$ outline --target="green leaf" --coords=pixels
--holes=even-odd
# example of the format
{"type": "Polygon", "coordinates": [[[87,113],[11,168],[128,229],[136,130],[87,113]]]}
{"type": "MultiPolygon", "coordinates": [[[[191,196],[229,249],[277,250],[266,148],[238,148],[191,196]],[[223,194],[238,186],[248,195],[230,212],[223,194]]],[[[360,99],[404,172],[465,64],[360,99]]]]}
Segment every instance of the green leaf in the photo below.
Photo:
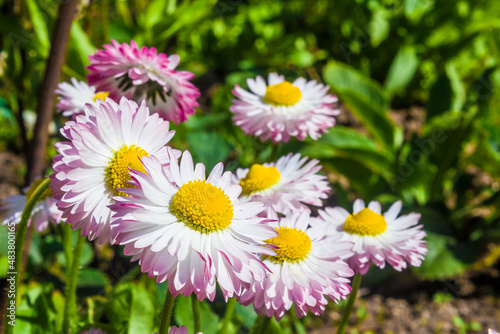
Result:
{"type": "Polygon", "coordinates": [[[48,49],[50,45],[49,35],[47,25],[47,15],[43,13],[36,0],[26,0],[26,2],[34,29],[37,36],[43,46],[48,49]]]}
{"type": "Polygon", "coordinates": [[[418,67],[419,61],[417,56],[415,47],[411,46],[402,46],[399,50],[391,65],[384,85],[388,92],[392,94],[405,88],[412,79],[413,78],[418,67]]]}
{"type": "Polygon", "coordinates": [[[237,303],[235,307],[235,315],[240,318],[241,322],[245,327],[250,328],[251,328],[255,321],[258,316],[255,311],[252,305],[244,306],[238,303],[237,303]]]}
{"type": "Polygon", "coordinates": [[[84,287],[104,287],[108,283],[108,279],[106,275],[96,269],[90,268],[84,268],[79,271],[78,276],[77,287],[81,288],[84,287]]]}
{"type": "Polygon", "coordinates": [[[83,30],[79,22],[78,21],[74,21],[71,28],[69,45],[68,50],[68,63],[72,69],[78,73],[82,76],[86,75],[87,71],[85,68],[86,65],[90,64],[88,56],[94,53],[96,49],[94,45],[90,41],[87,35],[83,30]]]}
{"type": "Polygon", "coordinates": [[[421,266],[413,269],[420,277],[432,280],[449,278],[460,274],[467,269],[467,264],[457,256],[457,250],[464,252],[465,245],[456,245],[456,240],[451,237],[439,234],[431,233],[429,232],[425,239],[427,243],[428,252],[421,266]]]}
{"type": "Polygon", "coordinates": [[[424,14],[430,10],[434,7],[434,0],[404,0],[404,11],[405,15],[408,19],[414,23],[418,22],[424,14]]]}
{"type": "Polygon", "coordinates": [[[364,126],[377,141],[382,146],[391,150],[400,145],[398,131],[394,124],[388,117],[387,112],[389,108],[389,104],[386,93],[380,85],[360,73],[347,65],[332,61],[328,63],[324,70],[324,76],[325,80],[330,86],[334,92],[347,107],[360,121],[364,126]]]}
{"type": "Polygon", "coordinates": [[[374,141],[356,130],[340,126],[336,126],[318,140],[310,143],[310,144],[300,149],[301,153],[310,157],[320,159],[323,161],[333,158],[343,158],[347,160],[352,160],[354,164],[361,165],[371,170],[370,174],[375,173],[380,175],[387,180],[391,180],[393,163],[395,158],[392,152],[378,148],[374,141]]]}
{"type": "Polygon", "coordinates": [[[127,283],[123,284],[119,284],[114,290],[111,296],[110,301],[107,305],[105,313],[113,328],[112,332],[117,333],[137,334],[153,332],[154,324],[159,312],[156,307],[153,296],[145,289],[132,283],[127,283]]]}
{"type": "Polygon", "coordinates": [[[163,19],[165,15],[166,1],[164,0],[152,0],[148,5],[146,11],[140,13],[139,20],[140,26],[145,29],[149,29],[163,19]]]}
{"type": "Polygon", "coordinates": [[[390,32],[389,13],[386,9],[378,9],[373,12],[373,16],[368,25],[368,29],[372,46],[376,47],[382,42],[386,39],[390,32]]]}
{"type": "Polygon", "coordinates": [[[215,132],[198,132],[194,133],[188,133],[187,140],[194,158],[195,162],[200,162],[204,163],[208,172],[219,162],[226,160],[233,148],[233,146],[222,136],[215,132]]]}
{"type": "Polygon", "coordinates": [[[427,112],[427,119],[429,120],[434,117],[440,115],[445,112],[450,110],[452,103],[453,93],[452,89],[451,82],[446,73],[446,71],[439,76],[437,80],[431,88],[429,98],[426,106],[427,112]]]}

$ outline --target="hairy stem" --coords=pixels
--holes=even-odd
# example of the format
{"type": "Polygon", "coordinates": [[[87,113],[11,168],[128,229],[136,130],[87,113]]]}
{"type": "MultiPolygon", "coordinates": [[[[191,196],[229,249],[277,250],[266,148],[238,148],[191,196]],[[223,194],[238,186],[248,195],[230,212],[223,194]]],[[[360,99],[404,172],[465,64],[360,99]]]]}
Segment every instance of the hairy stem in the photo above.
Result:
{"type": "Polygon", "coordinates": [[[349,296],[347,304],[337,331],[337,334],[344,334],[346,330],[349,319],[356,299],[357,293],[359,289],[362,277],[362,275],[357,273],[354,277],[352,285],[352,291],[349,296]]]}
{"type": "Polygon", "coordinates": [[[66,290],[65,288],[66,300],[63,321],[63,329],[64,333],[71,333],[72,328],[71,326],[71,322],[76,312],[77,308],[76,288],[77,286],[78,275],[80,267],[81,259],[86,238],[79,235],[73,252],[73,256],[69,273],[66,279],[66,290]]]}
{"type": "Polygon", "coordinates": [[[171,319],[172,313],[174,307],[174,303],[175,297],[172,295],[167,286],[167,290],[161,315],[159,334],[168,334],[168,331],[171,319]]]}
{"type": "MultiPolygon", "coordinates": [[[[27,202],[22,214],[21,219],[17,228],[15,244],[15,256],[14,271],[8,271],[9,279],[14,279],[14,293],[9,293],[9,297],[7,305],[17,304],[17,298],[20,287],[20,276],[22,268],[22,261],[25,239],[29,220],[31,216],[31,212],[41,196],[48,188],[51,180],[47,177],[36,189],[27,202]]],[[[5,334],[12,334],[15,327],[9,324],[9,318],[5,317],[5,334]]],[[[14,226],[8,225],[9,232],[13,231],[14,226]]],[[[3,313],[7,315],[7,312],[3,313]]]]}

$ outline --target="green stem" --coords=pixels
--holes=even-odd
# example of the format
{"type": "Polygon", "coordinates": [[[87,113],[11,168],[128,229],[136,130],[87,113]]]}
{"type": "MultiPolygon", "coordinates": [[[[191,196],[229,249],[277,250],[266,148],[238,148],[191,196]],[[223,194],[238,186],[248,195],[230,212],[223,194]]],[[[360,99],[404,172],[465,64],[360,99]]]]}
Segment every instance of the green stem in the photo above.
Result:
{"type": "Polygon", "coordinates": [[[275,162],[277,159],[278,158],[279,144],[275,144],[273,143],[271,147],[271,151],[270,158],[269,157],[270,162],[275,162]]]}
{"type": "Polygon", "coordinates": [[[175,297],[172,295],[167,286],[167,290],[161,315],[159,334],[168,334],[168,331],[170,323],[172,312],[174,307],[174,303],[175,297]]]}
{"type": "Polygon", "coordinates": [[[271,322],[272,317],[268,317],[264,316],[259,318],[262,319],[262,324],[258,327],[256,328],[256,332],[259,333],[265,334],[268,332],[267,330],[271,322]]]}
{"type": "MultiPolygon", "coordinates": [[[[18,300],[17,298],[20,287],[20,281],[22,258],[28,222],[31,216],[31,212],[41,196],[48,188],[51,180],[47,178],[42,182],[41,182],[28,200],[22,214],[21,219],[17,228],[15,244],[15,256],[14,271],[7,272],[9,276],[8,280],[14,276],[14,292],[8,294],[8,301],[6,306],[10,306],[13,303],[17,304],[18,300]]],[[[12,334],[14,330],[14,326],[9,325],[9,317],[6,317],[5,322],[5,334],[12,334]]],[[[9,225],[9,233],[11,229],[9,225]]],[[[7,309],[5,313],[7,316],[7,309]]]]}
{"type": "Polygon", "coordinates": [[[300,320],[296,315],[294,306],[293,305],[290,309],[289,314],[292,321],[293,325],[295,328],[296,333],[301,334],[305,334],[306,332],[306,330],[304,326],[300,320]]]}
{"type": "Polygon", "coordinates": [[[226,306],[224,315],[222,321],[221,328],[219,332],[223,334],[227,333],[229,326],[231,322],[236,304],[236,298],[230,298],[227,303],[226,306]]]}
{"type": "Polygon", "coordinates": [[[197,333],[201,332],[201,317],[200,306],[200,302],[197,297],[196,294],[192,293],[191,296],[192,305],[192,309],[194,321],[194,332],[197,333]]]}
{"type": "Polygon", "coordinates": [[[66,296],[66,300],[63,319],[63,332],[67,333],[71,332],[71,321],[77,309],[76,287],[77,287],[78,274],[80,267],[81,259],[86,238],[79,235],[78,236],[75,247],[73,253],[73,258],[71,263],[71,267],[66,282],[66,287],[65,292],[66,296]]]}
{"type": "Polygon", "coordinates": [[[362,277],[362,275],[357,273],[354,277],[352,285],[352,291],[349,296],[346,307],[345,307],[343,315],[337,331],[337,334],[344,334],[346,330],[349,319],[356,299],[357,293],[359,289],[362,277]]]}
{"type": "Polygon", "coordinates": [[[66,275],[69,275],[69,270],[70,272],[71,265],[73,258],[73,251],[72,247],[73,243],[73,235],[72,230],[70,226],[63,223],[59,223],[61,224],[56,225],[61,238],[66,265],[66,275]]]}

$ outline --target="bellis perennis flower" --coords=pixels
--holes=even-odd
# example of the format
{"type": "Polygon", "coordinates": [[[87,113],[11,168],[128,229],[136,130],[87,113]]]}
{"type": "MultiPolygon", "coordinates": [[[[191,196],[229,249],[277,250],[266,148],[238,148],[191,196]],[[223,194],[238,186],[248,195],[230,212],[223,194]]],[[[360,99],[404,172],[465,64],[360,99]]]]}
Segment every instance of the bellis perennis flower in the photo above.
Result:
{"type": "Polygon", "coordinates": [[[278,321],[294,303],[296,316],[300,317],[305,316],[309,310],[316,315],[323,313],[329,297],[335,300],[344,299],[351,290],[348,277],[355,274],[343,260],[352,255],[352,242],[338,242],[338,237],[324,237],[321,229],[308,228],[310,219],[308,213],[304,212],[300,214],[294,213],[272,224],[278,233],[277,237],[267,240],[266,242],[277,247],[275,256],[262,256],[264,263],[268,266],[272,273],[261,282],[254,282],[245,285],[245,289],[239,300],[241,304],[246,305],[252,304],[258,314],[270,317],[274,315],[278,321]]]}
{"type": "Polygon", "coordinates": [[[328,208],[319,212],[319,218],[315,223],[324,227],[324,222],[330,223],[325,230],[325,234],[341,234],[341,240],[354,242],[353,250],[355,254],[348,260],[349,265],[358,273],[365,274],[368,270],[371,262],[383,269],[386,261],[398,271],[407,267],[407,262],[414,266],[420,266],[427,251],[424,239],[426,233],[421,230],[422,225],[417,225],[421,214],[413,213],[397,217],[402,207],[401,200],[395,203],[382,216],[380,203],[373,201],[366,207],[361,198],[354,201],[353,214],[340,207],[328,208]]]}
{"type": "Polygon", "coordinates": [[[179,293],[187,297],[194,292],[200,300],[208,298],[213,301],[217,282],[227,299],[241,293],[243,283],[262,280],[267,274],[267,269],[259,259],[256,254],[275,255],[274,250],[265,246],[264,240],[275,237],[276,233],[273,228],[261,223],[263,219],[255,217],[265,208],[259,203],[238,203],[238,196],[242,188],[231,184],[231,172],[224,172],[222,163],[217,164],[206,179],[204,164],[197,164],[195,168],[190,153],[185,150],[180,166],[172,155],[170,167],[164,167],[156,158],[142,158],[146,174],[140,171],[131,171],[134,187],[122,190],[129,196],[115,198],[117,203],[110,208],[116,212],[112,226],[118,243],[125,245],[124,254],[133,256],[132,260],[140,259],[141,270],[148,273],[150,277],[157,276],[157,282],[168,280],[169,291],[176,297],[179,293]]]}
{"type": "Polygon", "coordinates": [[[81,334],[105,334],[107,333],[102,330],[97,328],[98,329],[94,328],[91,328],[85,331],[80,333],[81,334]]]}
{"type": "Polygon", "coordinates": [[[308,136],[315,140],[336,124],[334,116],[339,114],[339,110],[333,108],[333,104],[337,102],[337,97],[328,94],[329,87],[314,81],[307,81],[303,78],[298,78],[292,83],[285,80],[284,76],[272,72],[268,77],[268,84],[260,75],[255,79],[247,79],[249,92],[236,85],[232,93],[238,98],[233,100],[233,104],[229,109],[234,113],[233,122],[242,129],[246,134],[258,137],[263,141],[270,139],[275,143],[288,142],[291,137],[296,137],[300,140],[304,140],[308,136]]]}
{"type": "Polygon", "coordinates": [[[67,122],[61,132],[69,141],[56,143],[55,147],[59,154],[54,157],[53,169],[55,173],[51,175],[51,187],[54,191],[54,197],[58,200],[57,205],[73,229],[81,229],[82,234],[92,240],[97,238],[100,243],[111,242],[109,224],[111,217],[111,212],[108,206],[113,203],[113,196],[123,194],[119,189],[131,187],[126,181],[130,180],[129,168],[143,170],[140,158],[146,156],[156,156],[162,164],[169,164],[169,157],[165,146],[174,135],[174,131],[169,131],[169,122],[161,120],[157,114],[150,115],[144,102],[139,108],[135,102],[122,98],[119,105],[110,99],[105,102],[98,100],[96,106],[86,105],[84,115],[77,116],[75,120],[67,122]]]}
{"type": "Polygon", "coordinates": [[[263,203],[267,208],[286,215],[293,211],[310,211],[306,204],[317,206],[323,206],[322,199],[327,198],[327,194],[330,190],[326,177],[316,173],[322,168],[318,164],[318,160],[313,159],[307,162],[307,157],[301,158],[300,154],[282,156],[276,163],[253,164],[250,169],[237,169],[236,176],[233,181],[242,187],[242,195],[240,199],[243,201],[254,201],[263,203]]]}
{"type": "Polygon", "coordinates": [[[113,40],[111,45],[104,45],[104,50],[97,50],[95,54],[89,57],[91,64],[87,67],[90,72],[87,77],[89,84],[95,85],[98,90],[109,92],[111,98],[117,100],[123,96],[138,102],[145,99],[151,113],[157,112],[163,119],[177,123],[186,121],[188,115],[195,113],[194,107],[198,106],[196,99],[200,94],[197,88],[189,81],[194,75],[189,72],[175,70],[180,60],[179,56],[175,55],[168,56],[163,53],[157,53],[156,48],[138,47],[135,41],[131,41],[130,45],[125,43],[120,44],[113,40]]]}
{"type": "MultiPolygon", "coordinates": [[[[36,231],[41,232],[45,230],[49,225],[49,223],[56,225],[60,223],[62,219],[62,212],[56,207],[56,201],[52,196],[53,191],[51,189],[47,189],[41,196],[39,200],[35,205],[32,211],[29,224],[33,223],[36,231]]],[[[30,188],[25,189],[25,195],[15,195],[4,200],[4,205],[0,207],[0,212],[4,218],[2,221],[2,225],[15,225],[19,224],[24,209],[28,199],[44,179],[37,179],[30,188]]]]}
{"type": "Polygon", "coordinates": [[[58,103],[56,107],[58,112],[62,112],[63,116],[71,117],[80,114],[84,114],[84,105],[88,103],[95,105],[97,99],[103,100],[110,95],[108,92],[96,92],[96,88],[94,86],[90,86],[86,83],[72,78],[71,81],[72,84],[65,82],[59,83],[56,93],[60,95],[58,103]]]}

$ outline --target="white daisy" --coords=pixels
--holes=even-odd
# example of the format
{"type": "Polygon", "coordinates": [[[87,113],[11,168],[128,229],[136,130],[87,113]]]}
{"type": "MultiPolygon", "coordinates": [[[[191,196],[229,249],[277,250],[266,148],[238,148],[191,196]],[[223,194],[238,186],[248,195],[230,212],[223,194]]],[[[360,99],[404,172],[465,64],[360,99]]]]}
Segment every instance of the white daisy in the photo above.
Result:
{"type": "Polygon", "coordinates": [[[247,79],[249,92],[236,85],[232,93],[238,98],[233,100],[233,104],[229,109],[234,113],[233,122],[242,129],[246,134],[258,137],[263,141],[271,138],[274,143],[288,142],[291,137],[296,137],[300,140],[304,140],[308,135],[315,140],[336,124],[333,116],[338,115],[340,111],[332,106],[337,102],[337,98],[333,95],[328,94],[329,87],[312,80],[308,81],[300,76],[293,83],[287,82],[282,74],[270,73],[268,77],[268,85],[260,75],[255,79],[247,79]]]}
{"type": "Polygon", "coordinates": [[[174,131],[169,131],[169,122],[163,120],[156,114],[150,115],[144,102],[139,108],[135,102],[122,98],[119,105],[109,98],[104,102],[99,100],[96,106],[86,105],[84,115],[77,116],[75,120],[67,122],[61,132],[70,141],[56,143],[55,147],[59,154],[54,157],[53,169],[55,173],[51,175],[51,187],[54,191],[54,197],[58,200],[57,205],[73,229],[81,229],[82,234],[92,240],[98,237],[99,243],[111,242],[109,225],[111,214],[108,205],[114,203],[112,196],[123,194],[119,189],[129,187],[129,168],[143,170],[140,158],[146,156],[155,156],[164,164],[169,164],[169,157],[165,146],[174,135],[174,131]]]}
{"type": "Polygon", "coordinates": [[[327,194],[330,190],[326,177],[316,173],[322,168],[318,163],[320,161],[313,159],[306,163],[308,157],[301,158],[300,154],[291,155],[291,153],[286,156],[281,157],[277,162],[265,163],[263,165],[257,164],[252,165],[250,169],[237,169],[236,176],[232,181],[243,187],[241,201],[253,201],[262,202],[268,210],[272,209],[278,213],[287,214],[293,211],[310,211],[306,204],[317,206],[323,206],[322,199],[327,198],[327,194]]]}
{"type": "Polygon", "coordinates": [[[267,240],[268,244],[277,246],[276,256],[263,256],[264,263],[268,266],[272,273],[261,282],[255,282],[245,285],[245,289],[239,300],[241,304],[246,305],[252,304],[259,315],[270,317],[274,315],[278,321],[295,303],[295,314],[299,317],[305,316],[309,310],[316,315],[322,314],[328,301],[325,297],[329,297],[335,300],[344,299],[351,290],[347,277],[354,276],[353,272],[344,260],[352,255],[352,242],[338,242],[338,237],[326,237],[321,233],[322,229],[308,228],[310,218],[307,212],[301,213],[294,213],[272,224],[278,233],[277,237],[267,240]]]}
{"type": "Polygon", "coordinates": [[[420,266],[427,251],[424,239],[426,233],[421,230],[422,225],[417,225],[421,214],[413,213],[397,217],[402,207],[401,200],[395,203],[382,216],[380,202],[371,201],[366,209],[364,200],[358,199],[354,203],[352,214],[340,207],[328,208],[319,211],[319,219],[312,223],[320,224],[327,221],[329,225],[325,230],[325,234],[342,234],[341,240],[354,242],[354,254],[347,262],[356,273],[365,274],[368,270],[371,262],[383,269],[386,261],[398,271],[407,267],[407,262],[414,266],[420,266]]]}
{"type": "Polygon", "coordinates": [[[168,280],[169,291],[175,296],[179,294],[187,296],[194,292],[200,300],[208,298],[213,301],[217,281],[226,299],[241,293],[243,283],[262,279],[267,273],[267,269],[255,254],[275,255],[274,251],[266,246],[264,240],[274,237],[276,233],[273,228],[261,223],[263,219],[255,217],[264,209],[260,203],[239,203],[238,198],[241,188],[236,185],[231,185],[231,172],[223,172],[222,162],[215,166],[209,176],[205,179],[205,166],[199,163],[194,167],[190,152],[184,151],[180,167],[174,158],[168,168],[163,167],[156,158],[143,158],[144,169],[147,174],[137,171],[131,173],[135,187],[123,190],[129,197],[116,197],[117,203],[110,208],[116,212],[112,225],[118,244],[126,245],[124,251],[126,255],[133,255],[132,260],[140,259],[141,270],[148,273],[150,277],[157,276],[157,282],[168,280]]]}
{"type": "Polygon", "coordinates": [[[110,94],[107,92],[96,92],[95,86],[90,86],[85,82],[76,80],[75,78],[71,78],[71,84],[66,82],[59,83],[56,93],[60,95],[58,98],[59,100],[56,107],[58,112],[62,112],[63,117],[64,116],[70,117],[84,113],[84,106],[88,103],[94,105],[96,104],[97,99],[104,100],[110,94]]]}

